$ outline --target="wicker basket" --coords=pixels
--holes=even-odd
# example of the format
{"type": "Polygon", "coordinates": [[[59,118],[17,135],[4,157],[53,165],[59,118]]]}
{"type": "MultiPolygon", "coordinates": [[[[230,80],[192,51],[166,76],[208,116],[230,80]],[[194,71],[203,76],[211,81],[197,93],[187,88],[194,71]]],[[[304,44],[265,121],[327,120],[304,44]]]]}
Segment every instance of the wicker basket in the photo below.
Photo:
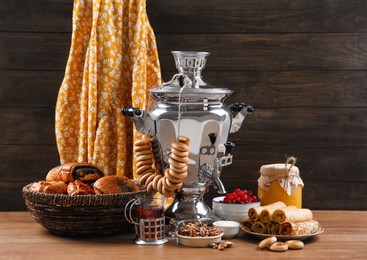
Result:
{"type": "Polygon", "coordinates": [[[124,215],[124,210],[126,203],[136,196],[146,194],[146,189],[139,192],[132,192],[120,194],[113,194],[73,196],[57,194],[49,194],[31,191],[27,190],[31,184],[27,184],[22,191],[27,207],[33,218],[40,224],[51,232],[60,235],[80,236],[87,235],[107,235],[132,230],[132,225],[128,223],[124,215]]]}

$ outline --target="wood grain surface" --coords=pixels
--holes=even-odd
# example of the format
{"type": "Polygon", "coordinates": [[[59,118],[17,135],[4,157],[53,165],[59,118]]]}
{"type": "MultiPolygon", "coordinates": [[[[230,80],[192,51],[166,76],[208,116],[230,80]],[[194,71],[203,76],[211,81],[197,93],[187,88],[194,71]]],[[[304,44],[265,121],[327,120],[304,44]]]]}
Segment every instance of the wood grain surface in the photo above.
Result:
{"type": "MultiPolygon", "coordinates": [[[[287,155],[295,156],[305,184],[304,195],[304,205],[318,209],[354,209],[367,210],[367,164],[366,160],[367,146],[367,2],[363,0],[316,0],[304,1],[282,0],[239,0],[183,1],[147,0],[147,12],[156,35],[163,77],[166,82],[176,72],[171,51],[178,50],[211,51],[203,76],[208,83],[233,89],[235,93],[226,103],[244,102],[253,106],[256,110],[247,117],[241,130],[228,138],[236,144],[233,164],[223,169],[222,177],[228,191],[238,187],[256,190],[260,166],[269,163],[284,162],[287,155]]],[[[50,168],[58,164],[58,156],[54,133],[54,110],[59,87],[62,81],[70,47],[73,0],[8,1],[0,0],[0,210],[24,210],[25,206],[21,196],[21,188],[30,182],[42,179],[50,168]]],[[[207,203],[217,194],[213,190],[206,197],[207,203]]]]}
{"type": "MultiPolygon", "coordinates": [[[[206,67],[207,70],[342,70],[363,70],[367,68],[367,35],[363,33],[322,33],[260,34],[160,34],[156,35],[159,55],[162,69],[166,70],[175,68],[171,50],[211,51],[206,67]]],[[[70,45],[71,34],[67,33],[20,33],[2,32],[0,36],[0,48],[6,51],[0,53],[0,69],[45,70],[64,70],[70,45]]]]}
{"type": "Polygon", "coordinates": [[[324,233],[304,241],[304,248],[300,250],[288,250],[284,252],[273,252],[266,249],[262,250],[258,248],[259,239],[243,233],[230,241],[234,243],[233,247],[220,251],[210,248],[195,248],[178,245],[176,239],[170,238],[166,244],[159,246],[145,246],[133,244],[133,234],[129,233],[98,237],[66,237],[53,235],[36,222],[27,212],[0,212],[0,250],[1,258],[8,259],[48,259],[65,255],[73,259],[189,259],[292,259],[365,259],[367,252],[365,245],[367,241],[367,211],[313,211],[314,218],[319,221],[324,229],[324,233]]]}
{"type": "MultiPolygon", "coordinates": [[[[221,0],[199,1],[191,0],[183,1],[147,0],[147,11],[152,25],[156,33],[229,33],[238,32],[242,33],[251,32],[255,33],[262,32],[367,32],[367,15],[365,11],[367,3],[363,0],[310,0],[306,1],[280,0],[255,1],[231,0],[225,2],[221,0]]],[[[71,14],[73,1],[55,0],[39,0],[35,1],[14,0],[10,1],[0,0],[6,4],[0,4],[0,27],[1,31],[46,32],[71,32],[71,14]]]]}

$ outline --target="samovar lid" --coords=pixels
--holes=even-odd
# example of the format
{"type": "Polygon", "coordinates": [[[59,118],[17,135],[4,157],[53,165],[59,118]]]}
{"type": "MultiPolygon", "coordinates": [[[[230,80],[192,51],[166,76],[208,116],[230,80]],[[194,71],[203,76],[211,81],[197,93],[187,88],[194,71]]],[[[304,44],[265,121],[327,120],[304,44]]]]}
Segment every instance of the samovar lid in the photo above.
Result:
{"type": "Polygon", "coordinates": [[[232,94],[232,90],[215,86],[207,83],[202,79],[201,72],[204,69],[209,52],[174,51],[172,53],[174,57],[175,63],[178,70],[178,74],[174,75],[171,81],[160,86],[150,89],[149,92],[152,98],[157,101],[177,102],[180,98],[183,102],[200,102],[205,99],[209,102],[222,102],[232,94]]]}

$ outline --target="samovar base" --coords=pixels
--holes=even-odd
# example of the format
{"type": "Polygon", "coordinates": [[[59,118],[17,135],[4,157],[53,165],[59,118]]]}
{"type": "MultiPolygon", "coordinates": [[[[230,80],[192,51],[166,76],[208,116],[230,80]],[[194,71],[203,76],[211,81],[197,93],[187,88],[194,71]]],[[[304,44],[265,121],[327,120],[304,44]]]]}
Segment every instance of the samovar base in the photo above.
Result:
{"type": "Polygon", "coordinates": [[[177,193],[173,203],[171,205],[165,212],[166,222],[169,226],[169,235],[173,236],[181,220],[193,220],[206,218],[210,218],[213,216],[211,208],[207,205],[205,203],[203,198],[204,194],[208,192],[210,186],[197,184],[196,185],[184,186],[181,191],[177,193]]]}

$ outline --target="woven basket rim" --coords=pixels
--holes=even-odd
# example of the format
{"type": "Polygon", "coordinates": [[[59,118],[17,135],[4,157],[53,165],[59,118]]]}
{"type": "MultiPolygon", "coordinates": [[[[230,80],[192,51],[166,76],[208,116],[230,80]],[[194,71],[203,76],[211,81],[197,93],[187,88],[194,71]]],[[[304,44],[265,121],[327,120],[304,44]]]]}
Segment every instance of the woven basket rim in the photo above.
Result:
{"type": "Polygon", "coordinates": [[[29,191],[29,187],[33,184],[31,183],[23,187],[22,191],[23,197],[25,200],[35,204],[52,205],[62,207],[94,207],[105,206],[124,205],[129,201],[137,196],[146,195],[146,189],[136,192],[130,192],[114,194],[107,194],[85,195],[71,196],[67,194],[50,194],[34,191],[29,191]]]}

